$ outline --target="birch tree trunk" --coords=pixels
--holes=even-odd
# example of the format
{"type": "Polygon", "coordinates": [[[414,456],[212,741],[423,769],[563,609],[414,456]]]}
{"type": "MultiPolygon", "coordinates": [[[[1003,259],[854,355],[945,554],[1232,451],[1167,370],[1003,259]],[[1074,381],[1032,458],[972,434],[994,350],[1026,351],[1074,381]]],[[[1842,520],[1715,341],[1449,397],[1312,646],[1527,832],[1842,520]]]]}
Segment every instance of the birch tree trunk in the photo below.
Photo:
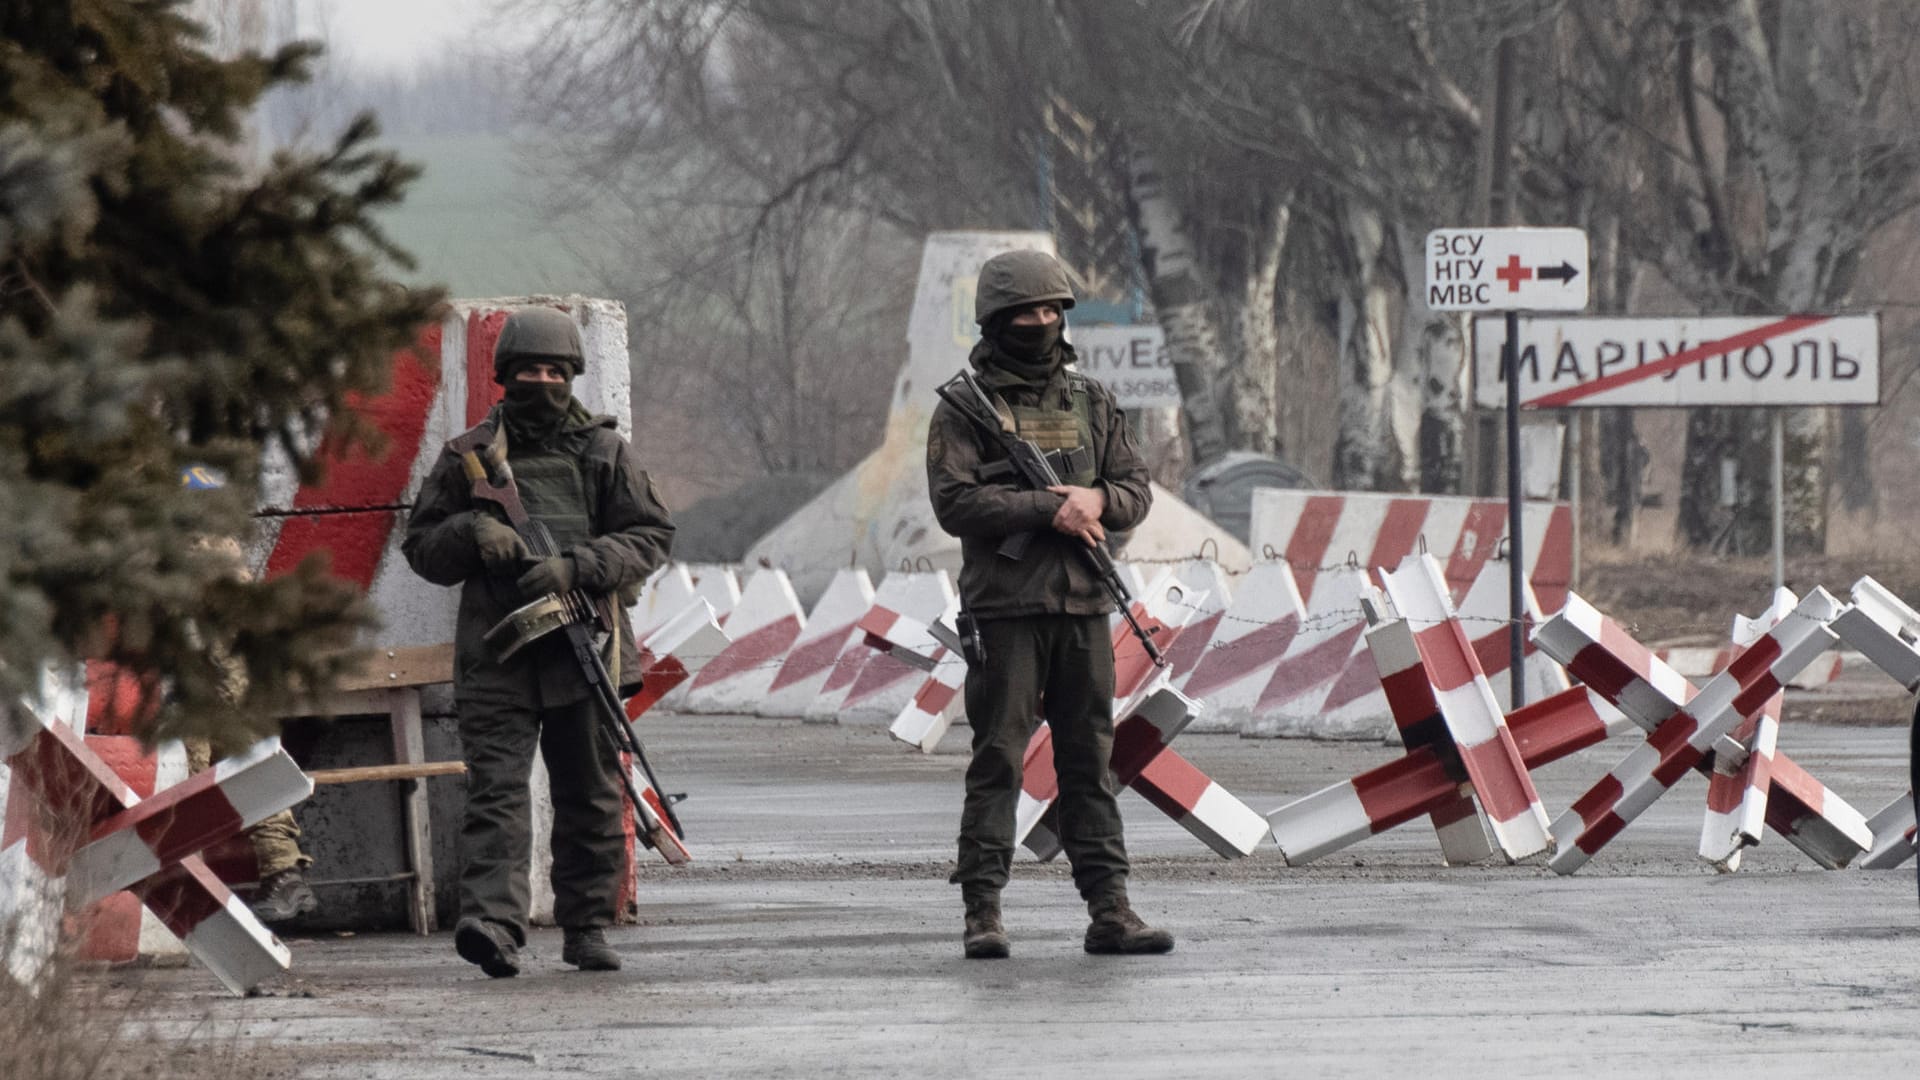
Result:
{"type": "Polygon", "coordinates": [[[1333,211],[1340,287],[1336,299],[1337,363],[1340,383],[1338,431],[1334,449],[1333,486],[1340,489],[1402,491],[1412,488],[1410,473],[1417,468],[1418,398],[1396,390],[1393,303],[1406,292],[1394,245],[1382,216],[1371,208],[1342,199],[1333,211]]]}
{"type": "MultiPolygon", "coordinates": [[[[1399,347],[1404,359],[1396,366],[1396,387],[1404,390],[1417,412],[1417,430],[1413,450],[1418,469],[1402,471],[1421,493],[1460,494],[1464,485],[1470,367],[1464,319],[1457,315],[1435,311],[1428,306],[1423,282],[1411,275],[1404,275],[1404,306],[1399,347]]],[[[1394,227],[1401,267],[1422,265],[1421,240],[1402,224],[1394,227]]]]}
{"type": "MultiPolygon", "coordinates": [[[[1755,0],[1723,0],[1702,6],[1713,15],[1707,36],[1726,141],[1725,192],[1712,195],[1732,211],[1726,241],[1735,306],[1752,315],[1829,310],[1845,301],[1875,201],[1894,195],[1859,164],[1869,149],[1849,137],[1848,121],[1872,112],[1870,78],[1862,79],[1873,49],[1892,47],[1852,33],[1845,5],[1762,5],[1755,0]]],[[[1680,524],[1688,543],[1736,553],[1759,553],[1771,547],[1770,436],[1750,411],[1697,410],[1689,421],[1680,524]],[[1735,461],[1738,491],[1730,514],[1701,503],[1703,496],[1719,494],[1721,461],[1735,461]]],[[[1786,546],[1793,554],[1825,551],[1833,417],[1829,408],[1791,408],[1785,415],[1784,494],[1786,546]]]]}
{"type": "Polygon", "coordinates": [[[1276,311],[1281,257],[1291,220],[1291,205],[1276,201],[1258,201],[1248,214],[1246,235],[1233,257],[1206,258],[1177,185],[1168,182],[1151,154],[1138,150],[1130,156],[1129,197],[1150,293],[1182,394],[1182,408],[1195,468],[1237,449],[1275,455],[1282,453],[1278,419],[1278,331],[1276,311]]]}

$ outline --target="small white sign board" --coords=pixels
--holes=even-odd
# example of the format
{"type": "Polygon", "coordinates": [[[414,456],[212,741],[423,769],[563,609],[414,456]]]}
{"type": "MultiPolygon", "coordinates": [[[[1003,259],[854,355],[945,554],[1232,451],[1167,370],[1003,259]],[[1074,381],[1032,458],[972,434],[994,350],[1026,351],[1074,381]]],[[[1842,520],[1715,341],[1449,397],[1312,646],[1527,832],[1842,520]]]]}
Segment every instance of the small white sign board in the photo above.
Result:
{"type": "MultiPolygon", "coordinates": [[[[1522,405],[1538,407],[1679,406],[1736,406],[1877,404],[1880,398],[1878,317],[1870,315],[1646,318],[1604,317],[1521,317],[1517,326],[1522,405]]],[[[1474,325],[1476,403],[1489,409],[1504,406],[1506,392],[1503,377],[1504,317],[1482,317],[1474,325]]]]}
{"type": "Polygon", "coordinates": [[[1102,382],[1112,391],[1119,406],[1130,409],[1180,406],[1182,399],[1172,363],[1165,345],[1163,329],[1157,325],[1090,325],[1071,327],[1069,335],[1077,356],[1076,365],[1081,372],[1102,382]]]}
{"type": "Polygon", "coordinates": [[[1435,229],[1426,239],[1426,275],[1428,307],[1439,311],[1584,310],[1588,303],[1588,240],[1584,231],[1576,228],[1435,229]]]}

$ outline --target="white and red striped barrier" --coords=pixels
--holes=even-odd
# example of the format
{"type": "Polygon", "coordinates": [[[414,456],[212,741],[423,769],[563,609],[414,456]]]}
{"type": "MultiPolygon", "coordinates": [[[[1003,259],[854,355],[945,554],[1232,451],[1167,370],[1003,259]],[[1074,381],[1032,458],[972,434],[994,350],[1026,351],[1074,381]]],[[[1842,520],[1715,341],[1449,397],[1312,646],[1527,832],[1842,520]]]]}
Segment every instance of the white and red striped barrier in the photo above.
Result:
{"type": "Polygon", "coordinates": [[[1470,782],[1441,714],[1433,684],[1422,660],[1412,626],[1403,617],[1379,624],[1367,633],[1367,643],[1404,747],[1410,752],[1429,748],[1446,768],[1449,778],[1463,789],[1429,813],[1446,865],[1468,865],[1489,857],[1495,849],[1484,818],[1464,787],[1470,782]]]}
{"type": "MultiPolygon", "coordinates": [[[[1116,725],[1110,768],[1118,784],[1131,787],[1223,857],[1232,858],[1250,854],[1266,831],[1261,817],[1170,748],[1169,743],[1203,711],[1200,703],[1170,688],[1170,670],[1156,667],[1123,621],[1114,632],[1116,725]]],[[[1042,722],[1035,731],[1024,758],[1022,787],[1016,812],[1016,838],[1043,860],[1052,859],[1060,850],[1054,803],[1058,795],[1050,727],[1042,722]]],[[[1176,648],[1188,622],[1206,606],[1173,573],[1164,571],[1136,597],[1135,616],[1161,649],[1176,648]]]]}
{"type": "Polygon", "coordinates": [[[762,704],[787,655],[803,630],[805,613],[784,571],[765,567],[753,573],[725,625],[730,643],[704,666],[690,684],[685,707],[687,711],[710,713],[754,713],[762,704]]]}
{"type": "MultiPolygon", "coordinates": [[[[95,831],[125,812],[136,811],[142,801],[66,723],[44,721],[24,703],[7,709],[0,739],[9,774],[7,822],[0,843],[15,885],[4,891],[9,903],[32,904],[67,893],[64,879],[76,852],[98,843],[85,868],[92,892],[122,873],[113,868],[127,858],[121,841],[95,831]]],[[[148,829],[149,857],[162,868],[131,883],[134,894],[232,993],[241,994],[288,967],[291,954],[187,847],[189,839],[209,841],[240,834],[246,814],[260,805],[281,801],[276,788],[286,779],[276,759],[262,774],[233,769],[223,776],[210,770],[187,801],[192,819],[173,824],[165,813],[155,817],[125,816],[116,823],[128,829],[148,829]],[[227,797],[229,814],[208,822],[209,804],[227,797]],[[234,810],[233,798],[250,810],[234,810]]],[[[35,970],[45,937],[7,956],[15,972],[35,970]]],[[[45,927],[48,916],[42,908],[0,912],[0,918],[45,927]]],[[[303,792],[312,789],[304,774],[295,783],[303,792]]]]}
{"type": "MultiPolygon", "coordinates": [[[[1272,833],[1288,865],[1301,865],[1425,815],[1434,818],[1436,827],[1445,827],[1464,818],[1461,788],[1466,776],[1463,765],[1428,740],[1398,759],[1280,807],[1267,816],[1272,833]]],[[[1584,687],[1576,687],[1525,707],[1506,717],[1509,731],[1526,767],[1531,770],[1634,729],[1634,724],[1609,703],[1584,687]]]]}
{"type": "Polygon", "coordinates": [[[1182,562],[1173,567],[1174,576],[1186,590],[1180,601],[1193,610],[1187,625],[1171,647],[1163,650],[1169,662],[1169,673],[1174,685],[1181,685],[1204,655],[1207,646],[1217,634],[1235,595],[1231,580],[1224,568],[1212,560],[1196,559],[1182,562]]]}
{"type": "Polygon", "coordinates": [[[874,604],[874,589],[864,568],[838,570],[807,617],[804,626],[782,662],[758,710],[762,716],[799,718],[805,715],[808,706],[819,696],[841,657],[864,638],[854,625],[874,604]]]}
{"type": "MultiPolygon", "coordinates": [[[[1708,789],[1699,850],[1700,856],[1723,873],[1737,870],[1744,848],[1759,844],[1763,832],[1785,693],[1769,698],[1759,711],[1744,718],[1731,734],[1732,748],[1717,747],[1708,776],[1708,789]]],[[[1767,613],[1755,621],[1735,615],[1732,645],[1727,652],[1727,664],[1761,635],[1784,618],[1795,600],[1792,593],[1781,589],[1767,613]]]]}
{"type": "Polygon", "coordinates": [[[721,626],[725,628],[742,596],[741,586],[736,567],[728,564],[708,563],[687,563],[684,568],[693,587],[695,597],[706,600],[712,608],[721,626]]]}
{"type": "Polygon", "coordinates": [[[1860,869],[1876,870],[1897,868],[1915,856],[1920,840],[1920,829],[1916,829],[1916,814],[1913,793],[1909,791],[1897,797],[1867,820],[1874,839],[1871,849],[1859,862],[1860,869]]]}
{"type": "MultiPolygon", "coordinates": [[[[1412,496],[1354,492],[1321,493],[1263,488],[1253,493],[1249,533],[1251,550],[1282,559],[1292,566],[1302,599],[1311,604],[1326,568],[1350,563],[1369,568],[1397,566],[1407,555],[1426,551],[1440,560],[1452,597],[1461,599],[1505,539],[1507,508],[1505,501],[1456,497],[1412,496]]],[[[1530,502],[1523,509],[1526,575],[1547,610],[1558,609],[1571,582],[1571,515],[1566,504],[1530,502]]]]}
{"type": "MultiPolygon", "coordinates": [[[[1735,647],[1669,646],[1654,649],[1654,654],[1682,675],[1691,680],[1705,680],[1727,666],[1736,652],[1735,647]]],[[[1840,652],[1830,652],[1813,661],[1788,684],[1789,689],[1814,689],[1827,685],[1844,672],[1844,658],[1840,652]]]]}
{"type": "MultiPolygon", "coordinates": [[[[1111,765],[1115,781],[1136,791],[1225,859],[1250,855],[1265,834],[1265,821],[1260,816],[1169,747],[1172,739],[1190,723],[1200,704],[1163,684],[1142,702],[1139,708],[1116,724],[1111,765]]],[[[1023,785],[1016,817],[1016,838],[1043,861],[1053,859],[1062,849],[1052,808],[1059,795],[1050,729],[1042,723],[1029,745],[1023,762],[1023,785]]]]}
{"type": "MultiPolygon", "coordinates": [[[[922,671],[896,657],[873,650],[864,639],[848,648],[807,713],[808,720],[848,723],[892,723],[924,682],[922,671]],[[850,668],[853,673],[843,678],[841,672],[850,668]]],[[[927,624],[943,617],[957,597],[950,577],[944,571],[902,572],[887,575],[875,591],[874,609],[896,612],[927,624]]]]}
{"type": "Polygon", "coordinates": [[[225,759],[197,774],[96,823],[86,844],[70,856],[66,871],[70,903],[85,906],[143,881],[311,796],[313,783],[272,737],[239,757],[225,759]]]}
{"type": "Polygon", "coordinates": [[[646,582],[636,603],[628,609],[629,621],[637,641],[643,641],[673,617],[681,612],[698,597],[685,565],[677,562],[669,562],[657,570],[646,582]]]}
{"type": "Polygon", "coordinates": [[[707,601],[695,597],[678,613],[640,641],[639,656],[643,688],[625,702],[627,716],[635,720],[701,673],[710,661],[723,653],[731,642],[717,615],[707,601]]]}
{"type": "Polygon", "coordinates": [[[1851,589],[1852,604],[1832,621],[1831,628],[1839,637],[1876,667],[1911,692],[1920,689],[1920,614],[1870,577],[1862,577],[1851,589]]]}
{"type": "MultiPolygon", "coordinates": [[[[1550,864],[1558,873],[1573,873],[1663,794],[1679,776],[1705,762],[1721,738],[1783,688],[1785,680],[1837,640],[1825,625],[1842,610],[1837,600],[1818,587],[1691,698],[1691,685],[1579,598],[1570,594],[1566,607],[1538,630],[1535,642],[1651,732],[1646,744],[1631,753],[1552,825],[1558,848],[1550,864]]],[[[1821,787],[1810,810],[1816,820],[1839,825],[1844,834],[1857,814],[1821,787]]],[[[1820,843],[1832,837],[1808,835],[1812,823],[1806,823],[1787,838],[1826,866],[1833,857],[1820,843]]],[[[1785,786],[1806,775],[1781,754],[1774,761],[1774,783],[1785,786]]]]}
{"type": "Polygon", "coordinates": [[[1522,581],[1522,607],[1527,623],[1516,631],[1510,624],[1511,612],[1509,603],[1510,565],[1503,557],[1488,560],[1458,603],[1459,620],[1502,711],[1511,711],[1511,635],[1516,632],[1522,634],[1525,696],[1528,702],[1546,699],[1567,689],[1571,684],[1564,669],[1552,657],[1540,652],[1531,640],[1531,628],[1540,624],[1546,616],[1530,583],[1522,581]]]}
{"type": "Polygon", "coordinates": [[[1450,740],[1458,753],[1500,851],[1514,862],[1550,848],[1549,820],[1470,642],[1453,608],[1439,565],[1430,555],[1414,555],[1405,559],[1397,569],[1384,575],[1386,590],[1399,614],[1407,620],[1450,740]]]}
{"type": "Polygon", "coordinates": [[[957,601],[932,625],[875,606],[856,624],[870,647],[927,673],[925,679],[889,727],[890,736],[931,754],[962,708],[961,697],[967,666],[956,648],[958,640],[946,625],[958,610],[957,601]]]}
{"type": "Polygon", "coordinates": [[[1246,709],[1223,705],[1223,696],[1238,688],[1235,699],[1256,698],[1298,635],[1305,612],[1289,568],[1282,562],[1257,563],[1239,580],[1233,601],[1215,620],[1210,635],[1196,644],[1177,639],[1173,647],[1183,660],[1174,670],[1174,685],[1185,693],[1209,701],[1208,716],[1196,721],[1196,731],[1237,731],[1245,719],[1246,709]]]}

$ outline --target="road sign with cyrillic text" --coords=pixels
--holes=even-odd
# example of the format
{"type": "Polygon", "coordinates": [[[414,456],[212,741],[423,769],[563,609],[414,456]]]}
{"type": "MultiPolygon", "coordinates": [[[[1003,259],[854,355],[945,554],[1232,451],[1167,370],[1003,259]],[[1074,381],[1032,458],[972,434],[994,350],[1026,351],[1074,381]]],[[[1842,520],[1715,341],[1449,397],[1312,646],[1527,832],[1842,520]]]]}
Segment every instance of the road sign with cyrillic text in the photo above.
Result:
{"type": "Polygon", "coordinates": [[[1429,233],[1426,242],[1427,306],[1440,311],[1584,310],[1588,302],[1588,240],[1584,231],[1576,228],[1519,228],[1441,229],[1429,233]]]}
{"type": "MultiPolygon", "coordinates": [[[[1517,342],[1520,398],[1528,407],[1686,406],[1737,406],[1877,404],[1880,398],[1878,317],[1874,314],[1737,317],[1629,318],[1617,317],[1520,317],[1517,342]]],[[[1476,401],[1482,407],[1499,408],[1506,400],[1501,357],[1506,338],[1503,318],[1475,319],[1476,401]]]]}

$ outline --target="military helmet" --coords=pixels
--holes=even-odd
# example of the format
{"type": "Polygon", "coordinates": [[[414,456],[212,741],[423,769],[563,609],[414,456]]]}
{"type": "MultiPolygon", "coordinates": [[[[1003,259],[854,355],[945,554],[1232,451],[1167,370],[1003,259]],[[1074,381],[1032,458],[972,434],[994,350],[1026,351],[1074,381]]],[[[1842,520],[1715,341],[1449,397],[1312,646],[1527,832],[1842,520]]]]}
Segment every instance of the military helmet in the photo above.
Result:
{"type": "Polygon", "coordinates": [[[506,383],[513,361],[521,359],[540,360],[565,363],[576,377],[584,372],[585,360],[578,328],[570,316],[553,308],[541,306],[523,308],[513,312],[505,322],[494,348],[494,369],[496,381],[506,383]]]}
{"type": "Polygon", "coordinates": [[[1030,250],[1017,250],[994,256],[982,266],[977,281],[975,299],[975,322],[983,325],[996,313],[1012,308],[1050,301],[1059,301],[1064,309],[1072,308],[1075,302],[1067,271],[1059,261],[1045,252],[1030,250]]]}

